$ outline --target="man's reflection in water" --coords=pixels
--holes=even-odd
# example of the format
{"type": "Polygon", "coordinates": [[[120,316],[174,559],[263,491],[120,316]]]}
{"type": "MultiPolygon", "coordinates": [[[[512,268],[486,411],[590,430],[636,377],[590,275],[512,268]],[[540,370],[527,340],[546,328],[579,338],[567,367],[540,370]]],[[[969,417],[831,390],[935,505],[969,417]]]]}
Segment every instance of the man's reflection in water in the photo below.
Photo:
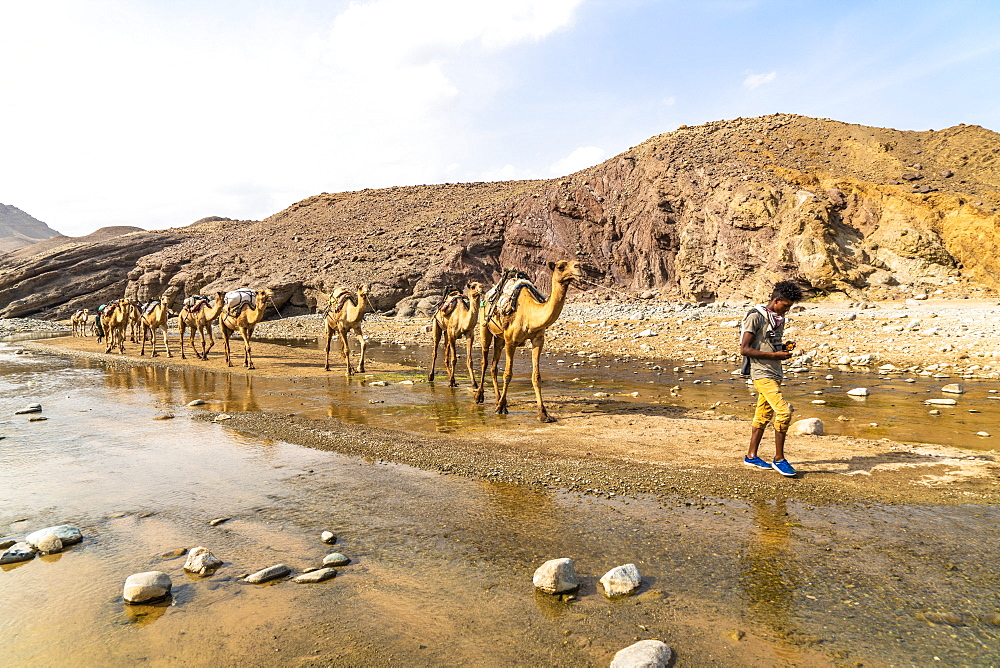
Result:
{"type": "Polygon", "coordinates": [[[799,569],[791,547],[791,519],[787,513],[784,498],[771,501],[760,500],[752,502],[759,534],[750,540],[742,556],[740,582],[745,600],[753,619],[768,626],[780,637],[787,638],[798,631],[792,620],[793,614],[794,594],[799,582],[799,569]]]}

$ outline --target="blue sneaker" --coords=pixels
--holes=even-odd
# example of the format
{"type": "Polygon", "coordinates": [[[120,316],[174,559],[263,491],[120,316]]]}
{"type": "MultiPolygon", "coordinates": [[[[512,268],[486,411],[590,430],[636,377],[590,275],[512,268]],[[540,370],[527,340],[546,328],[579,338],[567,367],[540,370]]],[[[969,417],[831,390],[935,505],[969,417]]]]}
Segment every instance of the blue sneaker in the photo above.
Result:
{"type": "Polygon", "coordinates": [[[769,470],[771,466],[768,462],[759,457],[750,458],[745,456],[744,460],[744,464],[751,467],[761,469],[769,470]]]}
{"type": "Polygon", "coordinates": [[[775,460],[770,467],[777,471],[784,476],[789,477],[793,477],[797,474],[792,466],[784,459],[782,460],[775,460]]]}

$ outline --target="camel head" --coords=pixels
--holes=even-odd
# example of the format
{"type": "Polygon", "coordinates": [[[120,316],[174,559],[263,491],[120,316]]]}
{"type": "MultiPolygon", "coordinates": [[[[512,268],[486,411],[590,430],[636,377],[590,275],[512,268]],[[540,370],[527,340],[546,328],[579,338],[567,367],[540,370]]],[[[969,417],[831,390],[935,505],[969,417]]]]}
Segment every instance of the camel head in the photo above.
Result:
{"type": "Polygon", "coordinates": [[[466,293],[470,300],[478,300],[482,294],[482,284],[478,282],[472,282],[466,285],[466,293]]]}
{"type": "Polygon", "coordinates": [[[266,304],[269,299],[273,299],[274,292],[270,289],[265,289],[256,292],[255,297],[256,303],[259,308],[263,308],[266,304]]]}
{"type": "Polygon", "coordinates": [[[579,262],[575,260],[561,260],[557,262],[549,262],[548,265],[553,272],[553,279],[559,283],[568,284],[574,279],[579,278],[583,278],[583,274],[581,266],[579,262]]]}

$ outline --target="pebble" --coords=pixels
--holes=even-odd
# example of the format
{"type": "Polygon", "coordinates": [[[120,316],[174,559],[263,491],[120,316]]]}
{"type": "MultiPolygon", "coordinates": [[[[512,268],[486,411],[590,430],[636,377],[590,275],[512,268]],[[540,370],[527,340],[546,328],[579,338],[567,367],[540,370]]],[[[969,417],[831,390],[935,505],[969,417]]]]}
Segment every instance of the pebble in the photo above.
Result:
{"type": "Polygon", "coordinates": [[[286,576],[292,571],[285,564],[276,564],[276,565],[263,569],[245,577],[244,580],[251,584],[258,584],[286,576]]]}
{"type": "Polygon", "coordinates": [[[35,403],[29,405],[22,409],[15,411],[16,416],[17,415],[34,413],[38,413],[42,412],[42,408],[41,404],[35,403]]]}
{"type": "Polygon", "coordinates": [[[673,655],[673,651],[667,644],[655,639],[647,639],[635,643],[617,652],[610,664],[610,668],[664,668],[669,665],[673,655]]]}
{"type": "Polygon", "coordinates": [[[937,409],[933,409],[929,411],[929,414],[932,415],[936,416],[941,415],[941,411],[937,409]]]}
{"type": "Polygon", "coordinates": [[[978,431],[976,435],[980,437],[989,437],[992,435],[988,432],[984,431],[978,431]]]}
{"type": "Polygon", "coordinates": [[[184,555],[188,552],[186,548],[177,548],[177,549],[161,554],[160,557],[162,559],[173,559],[184,555]]]}
{"type": "Polygon", "coordinates": [[[826,401],[821,399],[816,399],[818,400],[813,400],[809,403],[819,405],[824,405],[827,403],[826,401]]]}
{"type": "Polygon", "coordinates": [[[388,386],[388,382],[380,380],[376,381],[368,382],[368,386],[379,387],[383,387],[388,386]]]}
{"type": "Polygon", "coordinates": [[[336,535],[329,531],[323,531],[320,536],[320,540],[324,543],[329,544],[335,544],[337,539],[336,535]]]}
{"type": "Polygon", "coordinates": [[[189,554],[183,567],[184,571],[196,574],[202,576],[210,575],[216,571],[224,563],[219,559],[210,551],[206,547],[199,546],[192,549],[189,554]]]}
{"type": "Polygon", "coordinates": [[[36,550],[33,546],[26,542],[18,542],[0,552],[0,565],[4,564],[15,563],[29,560],[34,558],[36,550]]]}
{"type": "Polygon", "coordinates": [[[560,558],[546,561],[533,573],[533,585],[541,591],[552,594],[557,594],[576,590],[580,584],[575,571],[574,561],[569,558],[560,558]]]}
{"type": "Polygon", "coordinates": [[[855,388],[848,391],[847,395],[855,397],[866,397],[870,395],[870,392],[868,388],[860,387],[859,388],[855,388]]]}
{"type": "Polygon", "coordinates": [[[227,517],[221,517],[219,518],[213,519],[209,522],[210,526],[217,526],[228,521],[233,518],[227,517]]]}
{"type": "Polygon", "coordinates": [[[145,603],[160,600],[170,595],[172,587],[172,583],[169,575],[159,571],[151,571],[131,575],[125,581],[123,593],[124,600],[128,603],[145,603]]]}
{"type": "Polygon", "coordinates": [[[945,405],[950,406],[957,405],[957,401],[953,399],[928,399],[923,403],[931,405],[945,405]]]}
{"type": "Polygon", "coordinates": [[[206,404],[207,403],[203,400],[199,399],[194,399],[186,404],[187,407],[191,407],[198,406],[206,404]]]}
{"type": "Polygon", "coordinates": [[[352,561],[342,553],[332,553],[325,556],[322,562],[324,567],[335,566],[345,566],[352,561]]]}
{"type": "Polygon", "coordinates": [[[160,421],[174,419],[174,415],[170,413],[161,414],[154,417],[151,419],[160,421]]]}
{"type": "Polygon", "coordinates": [[[37,417],[33,417],[29,418],[29,422],[39,422],[48,420],[48,418],[47,417],[43,417],[35,416],[37,417]]]}
{"type": "Polygon", "coordinates": [[[635,564],[630,563],[613,568],[600,578],[600,582],[604,589],[604,592],[607,597],[629,595],[639,588],[642,582],[642,578],[640,572],[635,564]]]}
{"type": "Polygon", "coordinates": [[[945,393],[962,394],[965,392],[964,387],[960,384],[956,383],[952,383],[942,387],[941,391],[945,393]]]}
{"type": "Polygon", "coordinates": [[[336,569],[328,567],[304,573],[295,577],[293,581],[300,584],[319,583],[334,578],[336,575],[336,569]]]}
{"type": "Polygon", "coordinates": [[[223,413],[222,414],[216,415],[213,419],[213,421],[217,422],[232,419],[232,415],[231,415],[223,413]]]}

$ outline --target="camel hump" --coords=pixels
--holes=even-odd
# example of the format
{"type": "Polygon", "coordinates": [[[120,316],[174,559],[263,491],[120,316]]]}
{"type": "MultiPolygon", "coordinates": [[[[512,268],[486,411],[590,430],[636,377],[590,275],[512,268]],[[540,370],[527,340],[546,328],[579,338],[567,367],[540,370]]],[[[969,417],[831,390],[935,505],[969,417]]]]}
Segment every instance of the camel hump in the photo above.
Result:
{"type": "Polygon", "coordinates": [[[354,292],[348,288],[344,287],[338,287],[333,292],[329,300],[329,308],[334,312],[342,311],[349,300],[353,306],[357,306],[357,298],[354,292]]]}
{"type": "Polygon", "coordinates": [[[438,307],[439,311],[446,315],[450,315],[461,301],[467,309],[469,307],[469,301],[467,296],[457,291],[455,291],[445,297],[438,307]]]}
{"type": "Polygon", "coordinates": [[[507,270],[499,283],[487,293],[486,300],[491,306],[489,315],[498,314],[504,316],[512,315],[516,310],[521,293],[526,290],[538,303],[545,303],[547,299],[532,282],[526,273],[516,270],[507,270]]]}
{"type": "Polygon", "coordinates": [[[153,312],[156,307],[160,305],[160,300],[151,300],[144,305],[143,310],[143,315],[148,315],[153,312]]]}

